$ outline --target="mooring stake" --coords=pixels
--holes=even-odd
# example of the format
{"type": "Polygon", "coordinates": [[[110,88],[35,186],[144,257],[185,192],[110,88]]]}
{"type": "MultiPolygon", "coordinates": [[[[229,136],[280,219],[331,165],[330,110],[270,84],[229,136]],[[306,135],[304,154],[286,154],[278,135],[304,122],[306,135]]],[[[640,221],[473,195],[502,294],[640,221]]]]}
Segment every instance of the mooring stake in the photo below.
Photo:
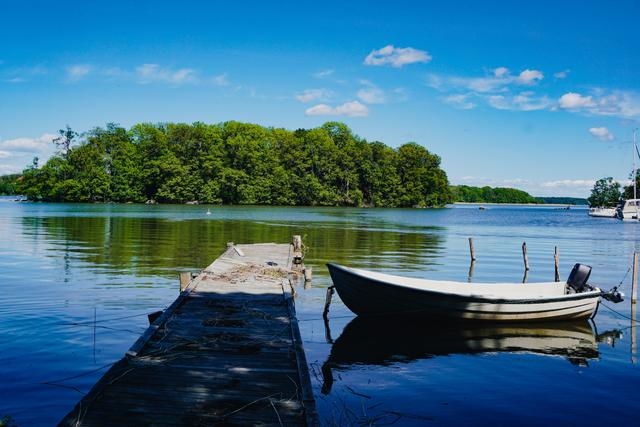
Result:
{"type": "Polygon", "coordinates": [[[469,237],[468,239],[469,243],[469,247],[471,260],[473,263],[476,259],[475,252],[473,241],[473,238],[469,237]]]}
{"type": "Polygon", "coordinates": [[[325,304],[323,313],[323,317],[325,320],[328,319],[329,308],[332,300],[332,296],[334,292],[334,286],[331,286],[327,288],[325,304]]]}
{"type": "Polygon", "coordinates": [[[529,265],[527,253],[527,249],[526,242],[523,242],[522,245],[523,260],[524,260],[525,271],[529,271],[530,270],[529,265]]]}
{"type": "Polygon", "coordinates": [[[559,256],[560,256],[558,247],[556,246],[555,245],[554,256],[555,278],[555,281],[558,282],[560,281],[559,266],[559,256]]]}

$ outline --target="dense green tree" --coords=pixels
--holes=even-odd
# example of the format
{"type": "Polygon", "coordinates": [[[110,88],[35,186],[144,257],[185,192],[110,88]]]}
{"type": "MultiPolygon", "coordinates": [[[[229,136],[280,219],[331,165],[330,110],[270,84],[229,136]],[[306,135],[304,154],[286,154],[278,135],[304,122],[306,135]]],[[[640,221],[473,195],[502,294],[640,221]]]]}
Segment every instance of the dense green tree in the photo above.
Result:
{"type": "Polygon", "coordinates": [[[25,169],[18,186],[20,191],[33,200],[97,202],[144,202],[150,200],[169,203],[196,201],[207,203],[284,205],[365,206],[441,206],[451,200],[447,177],[440,167],[440,158],[419,145],[412,142],[394,150],[380,142],[370,143],[355,135],[344,123],[330,122],[318,128],[291,131],[232,121],[219,124],[141,123],[128,130],[113,124],[87,132],[80,143],[76,142],[77,134],[69,128],[60,131],[59,152],[41,167],[35,164],[25,169]]]}
{"type": "Polygon", "coordinates": [[[616,205],[621,196],[620,185],[618,182],[614,181],[612,177],[605,177],[607,178],[602,178],[597,181],[591,191],[591,195],[588,199],[589,205],[593,207],[607,206],[616,205]]]}

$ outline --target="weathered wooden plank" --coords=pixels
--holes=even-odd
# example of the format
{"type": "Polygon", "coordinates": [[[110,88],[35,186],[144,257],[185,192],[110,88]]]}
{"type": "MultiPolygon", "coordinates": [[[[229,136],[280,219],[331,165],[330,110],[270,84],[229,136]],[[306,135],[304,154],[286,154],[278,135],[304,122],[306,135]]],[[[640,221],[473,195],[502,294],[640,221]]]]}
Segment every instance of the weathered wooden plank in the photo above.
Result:
{"type": "Polygon", "coordinates": [[[236,245],[231,244],[223,254],[187,284],[183,277],[184,290],[167,310],[157,318],[120,361],[113,366],[60,424],[66,426],[95,426],[118,425],[128,426],[259,425],[318,425],[304,352],[286,275],[292,264],[291,245],[264,244],[236,245]]]}

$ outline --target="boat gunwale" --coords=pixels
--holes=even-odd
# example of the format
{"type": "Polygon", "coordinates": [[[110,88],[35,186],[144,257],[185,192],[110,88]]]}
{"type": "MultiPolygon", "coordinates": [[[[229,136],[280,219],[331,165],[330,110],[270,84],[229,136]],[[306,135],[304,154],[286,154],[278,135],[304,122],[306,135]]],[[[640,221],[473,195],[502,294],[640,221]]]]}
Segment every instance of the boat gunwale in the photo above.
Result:
{"type": "MultiPolygon", "coordinates": [[[[379,284],[419,292],[436,294],[472,302],[508,304],[533,304],[570,301],[592,298],[601,296],[602,290],[597,287],[592,291],[570,294],[566,294],[558,296],[533,299],[529,298],[519,299],[493,298],[438,291],[430,289],[422,289],[415,287],[392,283],[369,277],[359,273],[352,268],[333,263],[326,263],[328,269],[334,268],[350,275],[356,276],[362,279],[379,284]]],[[[402,279],[404,276],[388,275],[402,279]]]]}

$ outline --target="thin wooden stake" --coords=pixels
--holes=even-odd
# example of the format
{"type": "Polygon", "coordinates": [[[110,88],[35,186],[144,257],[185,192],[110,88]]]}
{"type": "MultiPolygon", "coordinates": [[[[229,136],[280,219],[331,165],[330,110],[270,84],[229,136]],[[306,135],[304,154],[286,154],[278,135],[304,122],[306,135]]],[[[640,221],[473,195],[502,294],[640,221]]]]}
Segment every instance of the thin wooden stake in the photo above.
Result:
{"type": "Polygon", "coordinates": [[[310,266],[305,266],[304,271],[304,276],[305,282],[308,282],[312,280],[312,267],[310,266]]]}
{"type": "Polygon", "coordinates": [[[328,319],[329,308],[332,300],[332,296],[334,292],[334,286],[331,286],[327,288],[325,304],[323,312],[323,317],[325,320],[328,319]]]}
{"type": "Polygon", "coordinates": [[[299,264],[301,263],[303,258],[302,243],[302,239],[300,235],[293,235],[292,237],[293,253],[293,263],[295,264],[299,264]]]}
{"type": "Polygon", "coordinates": [[[180,292],[183,292],[187,287],[191,280],[191,273],[189,272],[180,272],[179,276],[180,284],[180,292]]]}
{"type": "Polygon", "coordinates": [[[634,305],[637,301],[638,273],[638,253],[634,251],[633,259],[632,272],[632,296],[631,301],[634,305]]]}
{"type": "Polygon", "coordinates": [[[558,282],[560,281],[559,264],[559,256],[560,256],[558,247],[556,246],[555,245],[554,255],[555,277],[555,281],[558,282]]]}
{"type": "Polygon", "coordinates": [[[526,242],[523,242],[522,247],[523,259],[524,261],[525,271],[529,271],[530,270],[529,265],[527,253],[527,249],[526,242]]]}
{"type": "Polygon", "coordinates": [[[475,251],[473,242],[473,238],[470,237],[468,240],[469,240],[469,247],[471,260],[472,262],[476,260],[475,251]]]}

